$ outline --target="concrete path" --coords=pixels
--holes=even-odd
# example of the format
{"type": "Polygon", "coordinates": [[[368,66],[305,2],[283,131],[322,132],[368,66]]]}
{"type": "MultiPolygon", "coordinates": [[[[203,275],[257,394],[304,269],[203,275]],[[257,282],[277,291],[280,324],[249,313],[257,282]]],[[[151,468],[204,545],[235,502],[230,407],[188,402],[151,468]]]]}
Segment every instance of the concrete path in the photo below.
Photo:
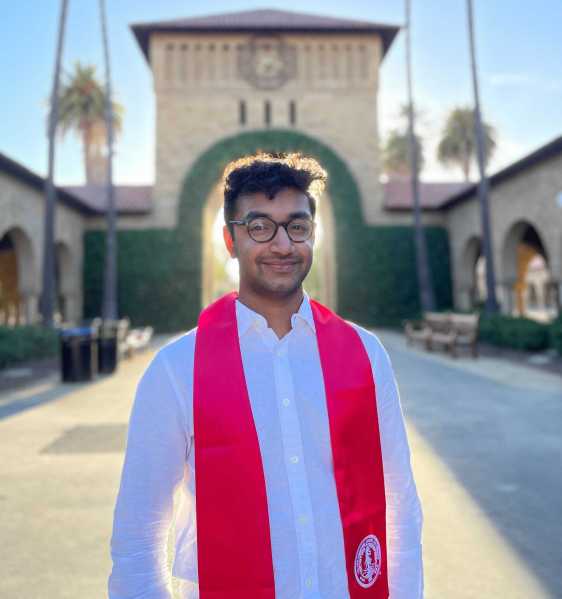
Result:
{"type": "MultiPolygon", "coordinates": [[[[400,335],[381,333],[396,369],[409,431],[414,467],[425,516],[424,541],[426,599],[541,599],[562,598],[562,434],[562,379],[536,370],[487,358],[472,362],[466,358],[453,363],[449,358],[406,348],[400,335]]],[[[149,351],[121,364],[118,374],[88,385],[68,386],[50,379],[26,389],[0,395],[0,531],[0,599],[99,599],[106,596],[106,581],[110,569],[109,546],[113,508],[121,469],[127,422],[136,384],[153,353],[149,351]]]]}
{"type": "Polygon", "coordinates": [[[403,408],[406,416],[416,478],[424,513],[425,599],[532,599],[562,598],[562,377],[492,358],[454,360],[444,355],[409,349],[401,335],[382,332],[380,336],[391,356],[401,391],[403,408]]]}

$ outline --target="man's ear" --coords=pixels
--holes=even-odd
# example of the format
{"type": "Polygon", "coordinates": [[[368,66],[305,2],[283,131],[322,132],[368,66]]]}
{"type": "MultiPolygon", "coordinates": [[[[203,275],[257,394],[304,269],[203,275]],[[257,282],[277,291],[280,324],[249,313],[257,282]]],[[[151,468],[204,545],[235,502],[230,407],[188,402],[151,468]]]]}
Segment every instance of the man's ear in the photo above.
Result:
{"type": "Polygon", "coordinates": [[[225,244],[227,250],[231,258],[236,258],[236,252],[233,238],[230,230],[227,225],[223,225],[223,237],[225,244]]]}

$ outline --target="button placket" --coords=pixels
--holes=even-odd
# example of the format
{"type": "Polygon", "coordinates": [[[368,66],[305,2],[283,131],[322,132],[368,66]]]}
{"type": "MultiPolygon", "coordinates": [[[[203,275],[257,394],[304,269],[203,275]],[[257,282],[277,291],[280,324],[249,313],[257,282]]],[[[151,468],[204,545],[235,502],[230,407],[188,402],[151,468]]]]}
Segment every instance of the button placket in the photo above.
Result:
{"type": "Polygon", "coordinates": [[[302,436],[300,426],[300,422],[296,408],[295,397],[289,358],[287,352],[287,347],[283,345],[274,349],[274,373],[276,393],[278,399],[279,413],[284,449],[287,461],[286,471],[293,510],[296,520],[297,545],[300,567],[302,588],[311,591],[315,586],[317,578],[317,560],[316,541],[314,527],[309,525],[312,521],[312,508],[309,493],[306,472],[302,458],[303,454],[302,436]]]}

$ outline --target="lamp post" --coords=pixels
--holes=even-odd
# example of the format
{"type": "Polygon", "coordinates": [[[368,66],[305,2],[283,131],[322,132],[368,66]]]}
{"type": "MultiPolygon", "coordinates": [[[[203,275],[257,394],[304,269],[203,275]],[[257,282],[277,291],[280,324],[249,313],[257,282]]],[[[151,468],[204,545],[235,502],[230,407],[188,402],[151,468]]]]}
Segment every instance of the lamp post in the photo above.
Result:
{"type": "Polygon", "coordinates": [[[474,35],[474,28],[473,5],[472,0],[467,0],[468,29],[470,49],[471,68],[474,98],[474,120],[477,160],[480,176],[478,191],[480,207],[484,257],[486,266],[486,287],[487,291],[485,305],[486,312],[490,314],[497,313],[499,308],[496,296],[495,271],[494,266],[492,237],[489,206],[489,187],[485,169],[485,160],[484,139],[480,106],[474,35]]]}
{"type": "Polygon", "coordinates": [[[54,175],[56,132],[59,114],[59,92],[61,65],[63,50],[68,0],[62,0],[59,21],[59,26],[52,91],[48,125],[48,173],[45,183],[45,209],[42,270],[42,291],[40,301],[40,312],[44,326],[52,327],[54,318],[56,279],[54,237],[56,202],[56,192],[54,184],[54,175]]]}
{"type": "Polygon", "coordinates": [[[416,265],[417,276],[420,293],[420,302],[423,312],[435,310],[435,302],[428,259],[426,241],[421,218],[421,211],[419,191],[419,160],[415,134],[415,116],[412,87],[411,46],[411,0],[405,0],[406,16],[406,63],[408,98],[408,130],[410,154],[411,171],[410,175],[413,204],[416,265]]]}
{"type": "Polygon", "coordinates": [[[107,145],[107,169],[106,192],[106,219],[107,223],[103,299],[102,314],[103,320],[116,320],[118,315],[117,308],[117,255],[116,232],[116,210],[112,174],[113,152],[113,110],[111,92],[111,78],[105,0],[99,0],[100,15],[104,55],[105,69],[105,114],[107,145]]]}

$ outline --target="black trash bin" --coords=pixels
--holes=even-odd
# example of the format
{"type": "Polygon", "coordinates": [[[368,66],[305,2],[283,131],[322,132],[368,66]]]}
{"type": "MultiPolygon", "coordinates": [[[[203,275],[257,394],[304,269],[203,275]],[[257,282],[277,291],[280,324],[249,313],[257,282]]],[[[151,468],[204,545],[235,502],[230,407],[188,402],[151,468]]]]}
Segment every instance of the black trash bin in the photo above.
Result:
{"type": "Polygon", "coordinates": [[[112,373],[116,370],[118,363],[118,339],[119,321],[106,321],[102,322],[98,332],[98,347],[99,369],[99,373],[104,374],[108,374],[112,373]]]}
{"type": "Polygon", "coordinates": [[[63,382],[77,382],[88,381],[94,379],[98,372],[98,357],[97,334],[94,328],[90,327],[78,327],[61,330],[61,377],[63,382]]]}

